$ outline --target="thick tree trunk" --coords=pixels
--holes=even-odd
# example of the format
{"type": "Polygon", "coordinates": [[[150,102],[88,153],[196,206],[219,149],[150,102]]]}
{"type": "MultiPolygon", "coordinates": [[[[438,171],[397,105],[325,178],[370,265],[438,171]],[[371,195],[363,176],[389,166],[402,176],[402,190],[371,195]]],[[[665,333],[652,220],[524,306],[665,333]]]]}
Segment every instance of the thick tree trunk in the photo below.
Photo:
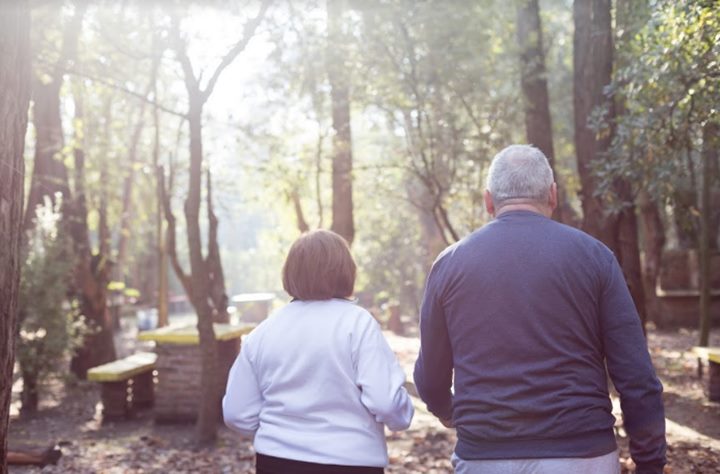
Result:
{"type": "Polygon", "coordinates": [[[50,72],[48,82],[36,77],[33,81],[33,121],[36,131],[36,148],[29,194],[25,211],[24,230],[31,229],[37,206],[42,204],[45,196],[49,196],[54,202],[56,193],[61,193],[65,199],[69,197],[68,175],[61,154],[63,146],[63,136],[60,109],[60,91],[63,81],[65,63],[75,58],[82,22],[87,6],[86,1],[80,1],[72,18],[64,27],[60,56],[50,72]]]}
{"type": "Polygon", "coordinates": [[[328,39],[327,50],[327,72],[331,90],[332,112],[332,125],[335,133],[333,139],[332,184],[333,191],[332,204],[332,230],[342,236],[351,244],[354,238],[353,201],[352,192],[352,150],[350,100],[350,84],[349,75],[344,65],[347,53],[343,19],[344,4],[342,0],[327,0],[328,39]]]}
{"type": "Polygon", "coordinates": [[[0,0],[0,108],[0,249],[0,339],[0,472],[6,472],[7,446],[7,434],[13,376],[19,281],[21,264],[20,259],[20,246],[23,223],[24,148],[30,93],[30,15],[28,2],[24,0],[0,0]]]}
{"type": "Polygon", "coordinates": [[[33,123],[36,133],[35,151],[30,189],[27,202],[24,221],[24,231],[32,229],[37,207],[43,204],[44,197],[48,195],[54,204],[58,192],[66,203],[69,196],[67,171],[63,163],[61,153],[63,146],[63,135],[60,111],[59,91],[61,84],[58,82],[42,83],[39,78],[32,82],[33,94],[33,123]]]}
{"type": "Polygon", "coordinates": [[[597,187],[596,181],[592,173],[592,163],[599,153],[605,152],[610,141],[609,131],[606,137],[596,141],[596,132],[590,128],[588,121],[596,107],[611,106],[603,95],[603,87],[610,83],[612,68],[612,37],[609,30],[609,0],[575,0],[573,6],[573,14],[575,29],[573,41],[573,62],[574,66],[573,81],[573,95],[576,155],[579,175],[581,183],[581,197],[583,213],[582,229],[611,246],[615,233],[615,222],[605,214],[601,201],[595,194],[597,187]]]}
{"type": "Polygon", "coordinates": [[[574,65],[574,100],[575,140],[578,170],[582,187],[583,229],[603,242],[614,251],[623,269],[624,274],[643,325],[646,320],[644,289],[640,261],[636,212],[630,184],[620,179],[613,183],[613,190],[622,203],[622,210],[616,214],[605,213],[602,197],[596,196],[598,185],[592,170],[593,162],[598,159],[608,159],[606,155],[610,148],[614,132],[613,122],[617,116],[615,100],[606,96],[605,89],[612,81],[614,53],[611,0],[575,0],[573,10],[575,26],[573,59],[574,65]],[[590,118],[600,113],[605,124],[598,131],[590,127],[590,118]]]}
{"type": "Polygon", "coordinates": [[[568,202],[566,194],[558,178],[555,161],[551,118],[542,30],[538,0],[516,0],[517,14],[517,37],[520,53],[521,86],[523,97],[526,137],[528,143],[537,147],[545,154],[549,161],[559,187],[559,203],[554,216],[561,222],[572,223],[577,217],[568,202]]]}

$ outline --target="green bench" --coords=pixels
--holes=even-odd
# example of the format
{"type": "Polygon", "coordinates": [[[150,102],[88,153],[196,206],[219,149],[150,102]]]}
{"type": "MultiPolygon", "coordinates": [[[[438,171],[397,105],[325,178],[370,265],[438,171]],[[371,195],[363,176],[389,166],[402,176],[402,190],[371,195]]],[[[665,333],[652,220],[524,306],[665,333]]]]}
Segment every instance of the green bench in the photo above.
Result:
{"type": "Polygon", "coordinates": [[[101,383],[101,398],[103,405],[103,420],[121,419],[130,417],[136,409],[148,408],[154,405],[154,382],[153,373],[156,363],[157,353],[141,352],[118,360],[89,369],[87,375],[87,380],[101,383]]]}
{"type": "Polygon", "coordinates": [[[709,385],[708,396],[710,401],[720,401],[720,347],[706,347],[694,346],[691,351],[700,359],[709,361],[709,385]]]}

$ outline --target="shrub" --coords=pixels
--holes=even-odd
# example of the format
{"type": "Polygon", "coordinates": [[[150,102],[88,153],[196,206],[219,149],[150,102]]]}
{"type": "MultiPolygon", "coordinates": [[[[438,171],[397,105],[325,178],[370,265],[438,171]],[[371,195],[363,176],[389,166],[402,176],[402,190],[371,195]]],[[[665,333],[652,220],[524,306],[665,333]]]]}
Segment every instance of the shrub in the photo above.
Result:
{"type": "Polygon", "coordinates": [[[85,330],[84,320],[75,317],[72,305],[67,301],[68,289],[74,261],[71,244],[61,225],[60,198],[54,207],[48,199],[43,206],[38,206],[34,227],[29,233],[22,261],[19,302],[20,317],[17,341],[17,358],[23,379],[22,412],[32,412],[37,409],[39,393],[38,382],[48,375],[63,371],[62,364],[77,347],[85,330]]]}

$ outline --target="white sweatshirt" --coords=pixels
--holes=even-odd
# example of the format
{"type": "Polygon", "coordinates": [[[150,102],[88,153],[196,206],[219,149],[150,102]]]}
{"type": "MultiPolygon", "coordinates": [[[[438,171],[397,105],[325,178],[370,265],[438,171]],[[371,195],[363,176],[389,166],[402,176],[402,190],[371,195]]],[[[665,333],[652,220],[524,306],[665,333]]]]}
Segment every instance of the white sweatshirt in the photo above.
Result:
{"type": "Polygon", "coordinates": [[[227,427],[246,435],[255,434],[254,443],[256,452],[271,456],[313,463],[385,467],[388,460],[383,424],[393,431],[409,428],[414,410],[403,384],[405,376],[374,318],[364,309],[346,300],[334,299],[321,301],[294,301],[272,314],[244,339],[241,350],[230,372],[223,402],[224,419],[227,427]]]}

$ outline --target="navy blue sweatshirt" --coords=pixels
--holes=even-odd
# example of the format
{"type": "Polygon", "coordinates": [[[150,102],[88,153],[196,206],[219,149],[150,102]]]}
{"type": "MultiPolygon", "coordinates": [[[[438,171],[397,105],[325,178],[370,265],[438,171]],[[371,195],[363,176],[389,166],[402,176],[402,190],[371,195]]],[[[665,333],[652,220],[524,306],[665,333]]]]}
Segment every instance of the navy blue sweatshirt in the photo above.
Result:
{"type": "Polygon", "coordinates": [[[456,452],[461,459],[515,459],[601,456],[616,449],[606,370],[620,395],[625,427],[630,439],[630,451],[640,473],[662,473],[666,448],[662,387],[652,366],[639,318],[619,266],[610,249],[589,235],[530,211],[509,211],[444,251],[435,262],[428,278],[421,311],[421,348],[413,376],[419,393],[433,415],[454,421],[458,437],[456,452]]]}

